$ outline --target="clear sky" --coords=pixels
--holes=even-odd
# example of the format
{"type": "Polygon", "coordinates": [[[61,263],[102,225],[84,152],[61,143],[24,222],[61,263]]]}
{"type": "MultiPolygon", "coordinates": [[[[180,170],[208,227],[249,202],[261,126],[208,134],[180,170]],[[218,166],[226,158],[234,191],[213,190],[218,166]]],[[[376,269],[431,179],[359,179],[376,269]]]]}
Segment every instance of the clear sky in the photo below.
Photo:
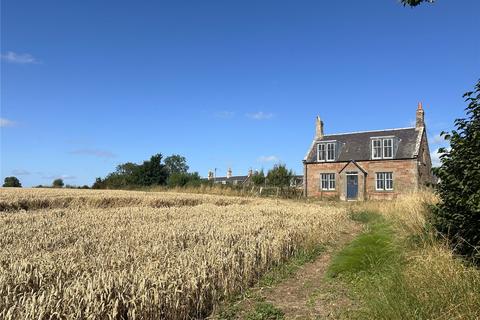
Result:
{"type": "Polygon", "coordinates": [[[401,6],[397,0],[303,1],[100,1],[2,0],[1,5],[1,178],[15,174],[25,186],[50,183],[55,177],[63,177],[68,184],[91,184],[97,176],[104,176],[118,164],[129,161],[140,162],[155,153],[185,155],[192,170],[206,176],[209,169],[218,168],[218,175],[225,174],[229,166],[235,174],[246,174],[249,168],[270,168],[275,162],[283,162],[299,173],[303,172],[301,162],[314,134],[314,120],[317,113],[324,120],[326,133],[408,127],[414,121],[417,102],[423,101],[432,154],[442,144],[437,133],[452,128],[453,119],[463,116],[464,102],[461,94],[471,89],[480,76],[480,43],[477,38],[480,8],[479,0],[439,0],[433,5],[423,5],[413,9],[401,6]]]}

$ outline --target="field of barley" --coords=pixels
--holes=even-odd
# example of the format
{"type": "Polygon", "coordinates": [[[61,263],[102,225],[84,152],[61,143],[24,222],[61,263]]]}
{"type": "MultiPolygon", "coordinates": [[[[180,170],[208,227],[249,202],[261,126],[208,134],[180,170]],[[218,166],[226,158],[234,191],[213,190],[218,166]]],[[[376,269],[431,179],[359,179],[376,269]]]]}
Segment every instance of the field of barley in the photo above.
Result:
{"type": "Polygon", "coordinates": [[[42,189],[0,189],[0,319],[195,319],[207,317],[221,300],[250,286],[270,267],[285,260],[299,250],[318,243],[327,243],[335,237],[342,226],[349,223],[346,208],[277,200],[169,193],[117,191],[42,189]]]}

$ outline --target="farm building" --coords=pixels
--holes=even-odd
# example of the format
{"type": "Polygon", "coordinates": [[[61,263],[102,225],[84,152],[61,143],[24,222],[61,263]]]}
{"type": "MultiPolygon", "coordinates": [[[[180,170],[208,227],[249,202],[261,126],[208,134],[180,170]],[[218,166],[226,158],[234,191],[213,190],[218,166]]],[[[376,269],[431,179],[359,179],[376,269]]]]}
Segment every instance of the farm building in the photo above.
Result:
{"type": "Polygon", "coordinates": [[[311,145],[303,161],[304,169],[304,194],[311,197],[336,198],[344,200],[390,199],[401,193],[415,190],[432,182],[431,161],[424,118],[424,109],[419,102],[416,113],[416,127],[335,134],[324,134],[324,125],[319,116],[316,120],[316,133],[311,145]]]}
{"type": "Polygon", "coordinates": [[[208,177],[208,181],[213,181],[213,183],[220,184],[226,184],[239,185],[248,184],[251,176],[252,176],[253,172],[252,170],[249,170],[248,175],[234,176],[233,177],[232,169],[228,168],[226,176],[222,176],[218,177],[214,175],[214,172],[210,171],[209,170],[208,177]]]}

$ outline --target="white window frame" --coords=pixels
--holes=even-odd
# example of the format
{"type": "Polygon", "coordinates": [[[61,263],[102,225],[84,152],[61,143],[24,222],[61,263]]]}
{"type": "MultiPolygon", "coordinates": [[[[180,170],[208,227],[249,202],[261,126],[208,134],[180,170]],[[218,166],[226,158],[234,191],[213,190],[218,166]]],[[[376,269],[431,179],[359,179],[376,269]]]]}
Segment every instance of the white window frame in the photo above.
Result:
{"type": "Polygon", "coordinates": [[[332,162],[330,161],[335,161],[336,157],[336,144],[334,143],[326,143],[326,161],[332,162]],[[332,146],[333,146],[333,158],[330,158],[330,152],[329,147],[332,146]]]}
{"type": "Polygon", "coordinates": [[[394,183],[393,172],[376,172],[375,175],[375,187],[376,191],[390,191],[394,190],[394,183]],[[381,185],[379,188],[379,183],[381,183],[381,185]]]}
{"type": "Polygon", "coordinates": [[[377,139],[372,139],[372,159],[382,159],[383,153],[383,146],[382,139],[381,139],[375,138],[377,139]],[[379,156],[377,157],[375,157],[375,152],[376,148],[380,148],[379,156]],[[375,142],[380,142],[380,145],[377,147],[375,147],[375,142]]]}
{"type": "Polygon", "coordinates": [[[382,159],[393,159],[394,157],[394,137],[389,136],[391,137],[375,137],[371,138],[371,159],[375,160],[382,159]],[[389,148],[391,152],[392,153],[388,156],[387,157],[385,150],[387,148],[389,148]],[[375,156],[375,150],[380,151],[379,156],[375,156]],[[380,143],[380,145],[376,147],[375,145],[376,141],[380,143]],[[387,145],[387,141],[391,143],[388,147],[387,145]]]}
{"type": "Polygon", "coordinates": [[[335,191],[336,189],[336,177],[335,173],[321,173],[320,176],[320,189],[324,191],[335,191]],[[324,189],[324,182],[326,187],[324,189]]]}
{"type": "Polygon", "coordinates": [[[326,144],[322,143],[318,143],[320,144],[317,144],[317,161],[320,162],[325,162],[326,160],[327,152],[326,148],[326,144]],[[320,149],[321,145],[323,148],[323,159],[321,159],[320,154],[320,149]]]}
{"type": "Polygon", "coordinates": [[[393,138],[386,138],[382,140],[382,154],[383,158],[388,159],[393,159],[393,138]],[[385,148],[389,148],[391,149],[391,153],[390,156],[386,156],[385,148]],[[386,146],[386,142],[389,141],[390,141],[390,146],[386,146]]]}

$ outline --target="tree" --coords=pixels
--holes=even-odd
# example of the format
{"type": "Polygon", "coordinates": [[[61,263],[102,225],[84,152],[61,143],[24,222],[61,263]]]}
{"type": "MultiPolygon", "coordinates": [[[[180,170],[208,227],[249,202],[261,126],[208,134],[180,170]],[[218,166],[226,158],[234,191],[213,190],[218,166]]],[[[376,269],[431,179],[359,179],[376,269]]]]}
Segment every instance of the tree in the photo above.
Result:
{"type": "Polygon", "coordinates": [[[445,235],[450,239],[455,251],[463,255],[470,257],[480,265],[480,150],[480,79],[475,87],[475,92],[467,92],[464,96],[468,105],[465,110],[467,118],[454,120],[455,129],[448,133],[442,131],[442,136],[450,142],[450,149],[440,149],[441,166],[434,171],[440,181],[436,187],[441,200],[434,210],[432,218],[433,224],[439,232],[445,235]]]}
{"type": "Polygon", "coordinates": [[[434,0],[401,0],[401,3],[405,6],[407,6],[414,7],[426,2],[429,3],[434,3],[434,0]]]}
{"type": "Polygon", "coordinates": [[[201,183],[201,178],[197,172],[191,173],[174,172],[168,177],[167,181],[167,185],[170,187],[175,187],[180,186],[178,187],[193,186],[199,186],[201,183]]]}
{"type": "Polygon", "coordinates": [[[290,185],[291,180],[294,175],[293,171],[286,168],[286,165],[282,164],[276,164],[272,169],[268,171],[266,179],[267,179],[268,186],[269,185],[277,187],[285,187],[290,185]]]}
{"type": "Polygon", "coordinates": [[[64,185],[64,183],[62,179],[60,178],[56,179],[55,179],[52,184],[53,187],[56,188],[62,188],[64,185]]]}
{"type": "Polygon", "coordinates": [[[10,176],[5,178],[4,181],[3,187],[22,187],[22,186],[18,178],[14,176],[10,176]]]}
{"type": "Polygon", "coordinates": [[[166,157],[164,161],[166,169],[167,170],[169,174],[178,173],[185,173],[188,171],[189,167],[187,164],[186,158],[180,155],[175,154],[168,157],[166,157]]]}
{"type": "Polygon", "coordinates": [[[165,185],[168,177],[168,172],[165,167],[161,162],[163,156],[160,154],[155,154],[148,160],[143,162],[139,169],[139,179],[138,184],[142,186],[161,185],[165,185]]]}
{"type": "Polygon", "coordinates": [[[264,185],[265,183],[265,175],[263,169],[259,172],[255,172],[252,176],[251,179],[254,185],[259,186],[264,185]]]}
{"type": "Polygon", "coordinates": [[[92,186],[92,189],[103,189],[105,188],[105,184],[101,177],[97,177],[95,180],[95,181],[92,186]]]}

